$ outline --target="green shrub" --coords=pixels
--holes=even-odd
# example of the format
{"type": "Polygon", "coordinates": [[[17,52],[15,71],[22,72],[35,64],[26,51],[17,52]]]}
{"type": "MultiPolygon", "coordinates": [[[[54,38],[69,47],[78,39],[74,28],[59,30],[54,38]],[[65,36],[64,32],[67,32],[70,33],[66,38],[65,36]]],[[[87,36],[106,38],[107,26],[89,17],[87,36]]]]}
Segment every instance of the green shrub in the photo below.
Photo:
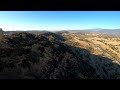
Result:
{"type": "Polygon", "coordinates": [[[33,64],[34,63],[39,61],[40,54],[39,49],[38,51],[39,45],[37,44],[33,44],[35,45],[32,45],[30,56],[30,60],[33,64]]]}
{"type": "Polygon", "coordinates": [[[4,38],[3,31],[4,30],[0,29],[0,41],[4,38]]]}

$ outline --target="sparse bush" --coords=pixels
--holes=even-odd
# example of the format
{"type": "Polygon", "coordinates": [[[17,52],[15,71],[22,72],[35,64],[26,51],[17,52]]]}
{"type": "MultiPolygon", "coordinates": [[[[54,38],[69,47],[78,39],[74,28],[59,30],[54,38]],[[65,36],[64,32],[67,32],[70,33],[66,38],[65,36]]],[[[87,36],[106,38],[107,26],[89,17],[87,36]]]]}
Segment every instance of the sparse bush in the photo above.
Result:
{"type": "Polygon", "coordinates": [[[93,48],[92,47],[88,47],[89,50],[92,51],[93,51],[93,48]]]}
{"type": "Polygon", "coordinates": [[[107,45],[107,43],[104,44],[107,45]]]}
{"type": "Polygon", "coordinates": [[[55,40],[54,39],[54,38],[51,34],[49,37],[50,42],[51,41],[55,40]]]}

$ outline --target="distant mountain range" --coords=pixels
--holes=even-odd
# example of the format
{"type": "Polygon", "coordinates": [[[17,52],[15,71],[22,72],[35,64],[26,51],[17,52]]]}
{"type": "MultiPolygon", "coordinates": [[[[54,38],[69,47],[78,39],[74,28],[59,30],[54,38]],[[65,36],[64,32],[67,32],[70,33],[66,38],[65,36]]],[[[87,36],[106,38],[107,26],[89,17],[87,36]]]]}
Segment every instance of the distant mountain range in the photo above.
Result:
{"type": "Polygon", "coordinates": [[[23,31],[25,30],[13,31],[4,31],[5,35],[6,33],[9,34],[19,32],[26,32],[33,33],[46,32],[56,32],[54,33],[59,32],[66,32],[77,33],[81,32],[88,33],[92,32],[99,33],[112,34],[112,35],[116,34],[120,34],[120,29],[106,29],[98,28],[94,28],[92,29],[88,29],[74,30],[62,30],[56,31],[42,30],[29,30],[23,31]]]}
{"type": "MultiPolygon", "coordinates": [[[[102,29],[98,28],[96,29],[90,29],[78,30],[64,30],[66,31],[74,33],[84,32],[87,33],[93,32],[97,33],[101,33],[112,34],[120,34],[120,29],[102,29]]],[[[63,31],[62,30],[62,32],[63,32],[63,31]]]]}

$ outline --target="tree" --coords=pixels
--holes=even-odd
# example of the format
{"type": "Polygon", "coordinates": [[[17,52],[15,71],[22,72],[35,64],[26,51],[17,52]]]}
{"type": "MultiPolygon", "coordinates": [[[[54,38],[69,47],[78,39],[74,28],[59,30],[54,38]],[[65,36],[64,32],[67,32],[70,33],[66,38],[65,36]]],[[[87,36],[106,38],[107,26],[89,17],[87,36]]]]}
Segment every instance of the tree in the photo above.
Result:
{"type": "Polygon", "coordinates": [[[3,31],[1,27],[0,30],[0,35],[3,35],[3,31]]]}
{"type": "Polygon", "coordinates": [[[4,39],[3,38],[3,31],[1,27],[0,29],[0,40],[4,39]]]}

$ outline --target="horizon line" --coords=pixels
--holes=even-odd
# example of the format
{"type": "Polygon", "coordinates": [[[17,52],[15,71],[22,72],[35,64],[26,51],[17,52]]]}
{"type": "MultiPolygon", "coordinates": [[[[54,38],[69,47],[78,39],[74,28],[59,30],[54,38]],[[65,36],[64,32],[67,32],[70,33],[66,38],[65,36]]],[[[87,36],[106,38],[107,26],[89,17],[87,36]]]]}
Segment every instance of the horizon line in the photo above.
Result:
{"type": "Polygon", "coordinates": [[[120,28],[112,28],[114,29],[108,28],[93,28],[81,29],[60,29],[62,30],[58,29],[31,29],[25,30],[27,29],[23,29],[19,30],[21,29],[11,30],[5,30],[1,28],[0,29],[2,29],[4,31],[64,31],[68,30],[66,31],[71,30],[96,30],[94,29],[98,30],[96,29],[100,30],[107,29],[109,30],[120,29],[120,28]]]}

